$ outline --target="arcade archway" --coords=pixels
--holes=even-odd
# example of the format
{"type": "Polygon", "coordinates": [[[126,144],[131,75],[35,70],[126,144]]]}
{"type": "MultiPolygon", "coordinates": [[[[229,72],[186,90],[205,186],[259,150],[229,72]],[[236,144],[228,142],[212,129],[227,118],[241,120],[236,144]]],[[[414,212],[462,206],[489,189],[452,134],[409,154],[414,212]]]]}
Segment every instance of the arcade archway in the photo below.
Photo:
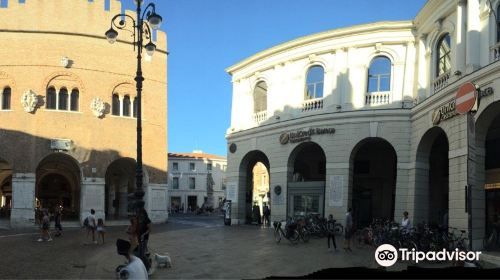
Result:
{"type": "Polygon", "coordinates": [[[287,216],[304,216],[310,214],[315,214],[324,215],[325,188],[326,170],[326,157],[322,148],[317,144],[313,142],[306,142],[298,145],[291,153],[288,160],[288,177],[287,200],[287,216]]]}
{"type": "Polygon", "coordinates": [[[8,162],[0,158],[0,219],[10,219],[10,213],[12,205],[12,168],[8,162]]]}
{"type": "Polygon", "coordinates": [[[421,140],[417,149],[416,161],[417,167],[415,176],[417,193],[415,200],[416,221],[425,221],[432,225],[444,225],[448,224],[449,189],[449,146],[446,134],[440,127],[433,127],[425,133],[421,140]]]}
{"type": "Polygon", "coordinates": [[[81,173],[78,162],[70,156],[62,153],[56,153],[46,156],[39,164],[36,171],[36,184],[35,193],[37,208],[46,209],[50,212],[54,212],[55,208],[59,206],[63,206],[63,215],[66,220],[78,219],[80,210],[80,195],[81,173]]]}
{"type": "Polygon", "coordinates": [[[261,151],[252,151],[245,155],[240,165],[240,180],[239,185],[244,187],[245,197],[245,201],[239,202],[239,209],[237,210],[244,212],[245,223],[250,224],[250,223],[257,224],[261,222],[258,217],[262,215],[262,209],[264,204],[271,208],[270,201],[269,186],[270,178],[269,174],[270,166],[267,156],[261,151]]]}
{"type": "Polygon", "coordinates": [[[112,162],[107,168],[105,178],[105,211],[106,219],[124,219],[128,217],[128,195],[134,192],[136,179],[136,161],[131,158],[121,158],[112,162]]]}
{"type": "Polygon", "coordinates": [[[396,178],[397,172],[397,156],[395,151],[391,144],[385,140],[380,138],[367,138],[358,143],[354,148],[351,154],[350,161],[350,168],[352,192],[350,196],[353,210],[354,221],[358,227],[368,226],[375,219],[383,219],[394,220],[396,178]]]}
{"type": "MultiPolygon", "coordinates": [[[[476,167],[478,191],[484,192],[484,195],[478,196],[484,199],[484,222],[480,223],[480,229],[478,238],[488,238],[490,235],[500,223],[500,102],[497,101],[486,108],[481,114],[476,124],[476,167]]],[[[483,213],[473,213],[473,218],[482,219],[483,213]]],[[[498,243],[489,245],[493,245],[497,250],[500,246],[498,243]]]]}

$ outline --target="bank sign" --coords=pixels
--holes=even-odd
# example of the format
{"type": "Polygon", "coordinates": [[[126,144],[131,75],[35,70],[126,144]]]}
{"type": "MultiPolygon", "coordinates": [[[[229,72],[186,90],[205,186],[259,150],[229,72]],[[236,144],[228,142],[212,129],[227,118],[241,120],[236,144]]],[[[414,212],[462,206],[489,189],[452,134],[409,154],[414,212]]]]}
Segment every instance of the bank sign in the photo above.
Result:
{"type": "Polygon", "coordinates": [[[317,135],[334,134],[336,129],[332,128],[311,128],[307,130],[301,130],[286,132],[282,133],[279,138],[279,142],[283,145],[290,143],[296,143],[300,142],[309,141],[311,140],[312,136],[317,135]]]}
{"type": "Polygon", "coordinates": [[[472,110],[477,100],[489,95],[493,94],[493,88],[489,87],[483,90],[477,90],[474,84],[470,83],[465,83],[458,90],[454,99],[441,106],[434,111],[432,115],[432,123],[435,125],[439,124],[440,122],[451,118],[457,115],[462,115],[467,113],[472,110]]]}

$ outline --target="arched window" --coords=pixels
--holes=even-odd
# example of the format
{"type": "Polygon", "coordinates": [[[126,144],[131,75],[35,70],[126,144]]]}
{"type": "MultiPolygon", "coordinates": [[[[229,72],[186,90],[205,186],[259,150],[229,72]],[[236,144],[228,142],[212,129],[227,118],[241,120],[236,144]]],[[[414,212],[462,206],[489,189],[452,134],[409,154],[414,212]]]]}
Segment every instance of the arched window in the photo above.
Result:
{"type": "Polygon", "coordinates": [[[46,108],[49,109],[56,109],[57,104],[56,101],[56,91],[54,87],[50,87],[47,89],[46,98],[46,108]]]}
{"type": "Polygon", "coordinates": [[[323,97],[324,75],[324,70],[322,66],[317,65],[309,68],[307,72],[306,80],[305,95],[305,100],[310,99],[321,98],[323,97]]]}
{"type": "Polygon", "coordinates": [[[4,110],[10,110],[11,108],[11,89],[10,87],[6,87],[3,89],[2,96],[2,103],[1,109],[4,110]]]}
{"type": "Polygon", "coordinates": [[[58,109],[61,110],[68,110],[68,90],[65,88],[61,88],[59,92],[59,100],[58,109]]]}
{"type": "Polygon", "coordinates": [[[123,116],[130,116],[130,107],[131,103],[130,98],[127,94],[123,99],[123,112],[122,110],[123,116]]]}
{"type": "Polygon", "coordinates": [[[71,99],[70,110],[73,111],[78,111],[79,109],[79,90],[77,89],[73,89],[71,93],[71,96],[70,101],[71,99]]]}
{"type": "Polygon", "coordinates": [[[437,59],[436,64],[436,76],[439,76],[451,70],[451,38],[448,32],[447,34],[442,35],[438,42],[436,46],[437,59]]]}
{"type": "Polygon", "coordinates": [[[391,61],[388,57],[384,56],[378,56],[373,58],[370,64],[368,71],[368,83],[367,92],[377,92],[390,91],[391,77],[391,61]]]}
{"type": "Polygon", "coordinates": [[[138,104],[138,100],[136,96],[133,101],[133,117],[137,117],[137,113],[138,107],[137,108],[138,104]]]}
{"type": "Polygon", "coordinates": [[[120,114],[120,102],[118,94],[113,94],[112,97],[112,115],[119,116],[120,114]]]}
{"type": "Polygon", "coordinates": [[[255,87],[253,96],[254,100],[254,113],[258,113],[267,110],[267,84],[263,81],[261,81],[257,83],[255,87]]]}

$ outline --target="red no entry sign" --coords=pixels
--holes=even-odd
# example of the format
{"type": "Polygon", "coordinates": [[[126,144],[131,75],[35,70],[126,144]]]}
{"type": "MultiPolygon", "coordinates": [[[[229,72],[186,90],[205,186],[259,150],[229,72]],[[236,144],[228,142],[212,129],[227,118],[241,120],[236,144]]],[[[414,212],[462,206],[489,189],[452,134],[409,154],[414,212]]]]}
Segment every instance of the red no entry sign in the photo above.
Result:
{"type": "Polygon", "coordinates": [[[477,95],[477,91],[475,85],[472,83],[468,82],[461,86],[458,90],[456,94],[455,101],[456,109],[457,113],[461,114],[465,114],[470,111],[473,107],[476,101],[477,95]]]}

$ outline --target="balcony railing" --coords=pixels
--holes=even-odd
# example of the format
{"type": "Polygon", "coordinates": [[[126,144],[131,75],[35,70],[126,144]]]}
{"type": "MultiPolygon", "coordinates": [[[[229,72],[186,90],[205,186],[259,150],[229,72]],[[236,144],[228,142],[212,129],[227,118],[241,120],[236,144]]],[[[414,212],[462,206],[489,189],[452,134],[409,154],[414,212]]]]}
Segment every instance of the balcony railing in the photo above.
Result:
{"type": "Polygon", "coordinates": [[[499,42],[492,46],[491,45],[490,52],[490,58],[491,62],[494,62],[500,59],[500,42],[499,42]]]}
{"type": "Polygon", "coordinates": [[[448,83],[450,76],[450,71],[447,71],[439,76],[434,80],[433,85],[434,92],[436,92],[442,89],[448,85],[448,83]]]}
{"type": "Polygon", "coordinates": [[[387,104],[388,104],[392,101],[390,101],[391,93],[389,92],[373,92],[371,93],[367,93],[365,97],[365,105],[372,106],[387,104]]]}
{"type": "Polygon", "coordinates": [[[261,112],[254,113],[253,118],[255,123],[260,123],[266,120],[267,120],[267,111],[259,111],[261,112]]]}
{"type": "Polygon", "coordinates": [[[302,106],[302,112],[307,112],[312,111],[319,110],[323,109],[323,100],[322,98],[318,98],[316,99],[312,99],[303,101],[302,106]]]}

